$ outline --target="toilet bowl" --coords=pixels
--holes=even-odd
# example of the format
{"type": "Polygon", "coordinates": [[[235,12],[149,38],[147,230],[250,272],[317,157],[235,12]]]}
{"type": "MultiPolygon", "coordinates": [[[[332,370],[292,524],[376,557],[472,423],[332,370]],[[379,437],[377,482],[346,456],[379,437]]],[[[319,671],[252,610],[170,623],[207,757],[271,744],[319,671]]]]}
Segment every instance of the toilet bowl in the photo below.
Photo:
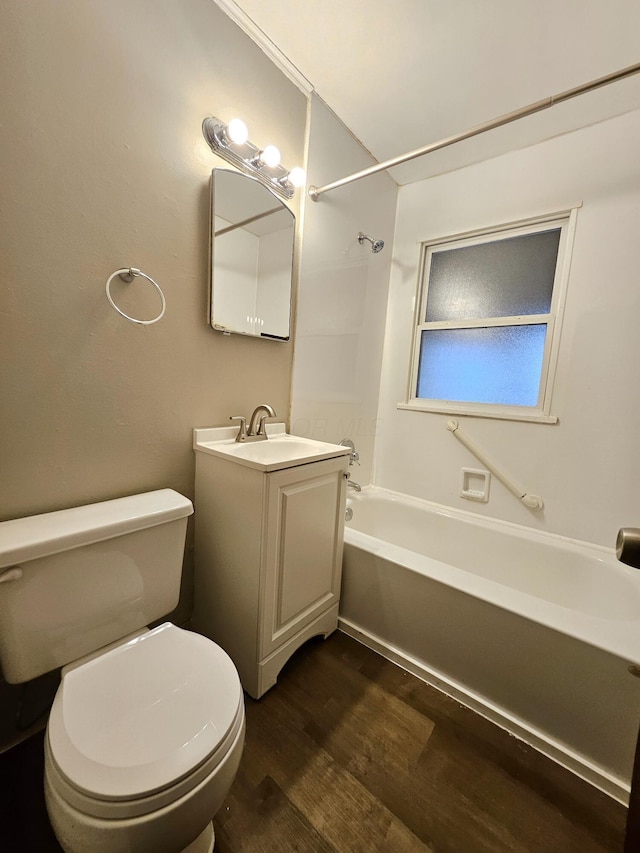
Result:
{"type": "Polygon", "coordinates": [[[7,680],[17,684],[62,665],[62,677],[48,720],[45,742],[45,798],[52,827],[63,849],[71,853],[201,853],[214,849],[213,818],[231,787],[242,753],[245,726],[244,701],[239,676],[229,656],[211,640],[166,622],[152,629],[145,627],[177,605],[187,516],[193,511],[190,501],[169,489],[0,524],[0,662],[7,680]]]}
{"type": "MultiPolygon", "coordinates": [[[[167,623],[67,669],[53,703],[45,740],[45,795],[51,823],[62,846],[70,853],[119,853],[124,851],[174,853],[183,849],[205,830],[227,793],[239,764],[244,738],[244,703],[238,675],[229,657],[217,645],[203,637],[167,623]]],[[[201,849],[211,849],[205,837],[201,849]]]]}

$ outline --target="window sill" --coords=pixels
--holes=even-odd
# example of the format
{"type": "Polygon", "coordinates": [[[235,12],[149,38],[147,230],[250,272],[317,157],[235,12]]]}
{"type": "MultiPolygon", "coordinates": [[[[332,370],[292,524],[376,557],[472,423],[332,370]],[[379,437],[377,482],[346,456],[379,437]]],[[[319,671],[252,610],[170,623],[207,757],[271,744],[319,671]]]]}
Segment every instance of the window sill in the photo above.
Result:
{"type": "Polygon", "coordinates": [[[397,403],[397,409],[402,410],[474,417],[492,419],[496,419],[549,424],[556,424],[559,420],[557,416],[546,414],[540,410],[533,409],[521,411],[508,407],[495,406],[491,408],[467,406],[463,404],[448,403],[438,404],[431,402],[416,401],[405,403],[397,403]]]}

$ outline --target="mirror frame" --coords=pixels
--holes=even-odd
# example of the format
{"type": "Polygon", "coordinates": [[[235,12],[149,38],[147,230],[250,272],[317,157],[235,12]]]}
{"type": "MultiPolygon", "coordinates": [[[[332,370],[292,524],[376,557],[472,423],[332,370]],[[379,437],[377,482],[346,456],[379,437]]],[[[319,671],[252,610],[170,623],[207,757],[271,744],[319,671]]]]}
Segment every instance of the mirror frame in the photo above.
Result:
{"type": "MultiPolygon", "coordinates": [[[[213,329],[226,335],[235,334],[267,340],[272,340],[286,342],[291,339],[292,311],[293,300],[295,241],[296,243],[296,216],[286,203],[269,188],[252,176],[246,175],[239,171],[216,167],[211,172],[210,192],[209,290],[208,322],[213,329]],[[216,231],[215,227],[216,211],[216,175],[233,175],[244,182],[249,181],[259,188],[261,193],[265,193],[273,199],[274,206],[290,215],[292,228],[291,251],[289,266],[289,287],[287,303],[287,336],[267,332],[254,332],[232,328],[222,325],[215,320],[216,286],[215,254],[216,231]]],[[[218,281],[218,291],[221,286],[218,281]]]]}

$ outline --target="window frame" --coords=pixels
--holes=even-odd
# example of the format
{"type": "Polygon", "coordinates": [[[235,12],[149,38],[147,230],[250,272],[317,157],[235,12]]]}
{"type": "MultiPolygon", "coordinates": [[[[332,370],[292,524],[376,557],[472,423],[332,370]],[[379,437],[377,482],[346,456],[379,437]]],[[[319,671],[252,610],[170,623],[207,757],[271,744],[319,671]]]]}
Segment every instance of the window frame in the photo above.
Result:
{"type": "Polygon", "coordinates": [[[572,249],[578,208],[574,207],[566,210],[533,218],[420,242],[420,251],[409,375],[405,401],[398,404],[399,409],[547,423],[556,423],[559,419],[551,413],[553,387],[557,366],[561,331],[565,305],[572,249]],[[549,314],[542,314],[440,321],[421,322],[426,313],[431,258],[435,252],[451,250],[549,230],[560,228],[558,253],[549,314]],[[538,398],[536,406],[513,406],[501,404],[463,402],[416,397],[422,334],[425,330],[501,327],[512,325],[530,325],[543,324],[547,325],[538,398]]]}

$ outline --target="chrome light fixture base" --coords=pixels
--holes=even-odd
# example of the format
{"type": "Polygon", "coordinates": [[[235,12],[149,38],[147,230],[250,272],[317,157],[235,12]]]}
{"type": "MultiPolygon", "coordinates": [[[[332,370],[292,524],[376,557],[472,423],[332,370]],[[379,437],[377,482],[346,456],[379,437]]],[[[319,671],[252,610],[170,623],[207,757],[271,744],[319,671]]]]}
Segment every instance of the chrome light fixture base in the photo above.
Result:
{"type": "Polygon", "coordinates": [[[203,135],[212,151],[242,171],[256,178],[271,190],[287,199],[291,199],[294,195],[296,189],[289,179],[289,171],[281,165],[271,167],[263,163],[260,158],[262,150],[248,140],[242,144],[233,142],[227,134],[227,125],[215,117],[208,117],[203,120],[202,129],[203,135]]]}

